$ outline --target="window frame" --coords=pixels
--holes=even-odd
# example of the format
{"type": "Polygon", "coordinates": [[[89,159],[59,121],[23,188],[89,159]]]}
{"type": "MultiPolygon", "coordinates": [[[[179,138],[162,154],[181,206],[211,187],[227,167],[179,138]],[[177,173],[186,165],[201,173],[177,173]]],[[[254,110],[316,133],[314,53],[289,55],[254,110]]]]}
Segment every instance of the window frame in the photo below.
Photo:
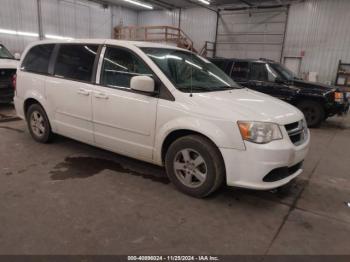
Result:
{"type": "Polygon", "coordinates": [[[251,62],[249,68],[249,79],[250,81],[263,82],[269,82],[268,78],[268,74],[265,64],[267,63],[261,62],[251,62]],[[252,72],[253,72],[252,68],[254,64],[260,64],[264,66],[267,74],[267,76],[266,74],[267,78],[266,80],[262,80],[252,79],[252,72]]]}
{"type": "MultiPolygon", "coordinates": [[[[156,75],[146,62],[137,54],[131,50],[127,48],[116,46],[110,46],[106,45],[103,49],[101,54],[99,66],[98,78],[98,82],[100,86],[102,86],[113,89],[120,90],[125,90],[139,92],[144,93],[144,92],[132,90],[130,87],[116,86],[110,86],[102,84],[101,83],[102,76],[104,63],[104,60],[106,56],[106,52],[108,48],[113,49],[118,49],[123,51],[128,52],[135,56],[137,58],[141,60],[151,73],[152,73],[150,77],[156,82],[155,75],[156,77],[156,75]]],[[[133,73],[129,73],[127,72],[124,74],[128,74],[133,75],[133,73]]],[[[159,93],[159,91],[160,90],[155,90],[155,93],[159,93]]],[[[156,84],[156,89],[157,89],[157,85],[156,84]]],[[[137,75],[136,72],[135,75],[137,75]]]]}
{"type": "Polygon", "coordinates": [[[60,79],[62,79],[77,82],[88,84],[94,84],[96,77],[96,72],[99,59],[102,45],[101,44],[85,43],[58,43],[60,44],[56,44],[56,48],[54,50],[54,57],[51,62],[52,62],[51,68],[49,65],[49,69],[52,69],[51,73],[52,73],[50,76],[60,79]],[[92,73],[91,77],[89,81],[85,81],[71,78],[67,77],[61,77],[56,75],[56,67],[58,56],[62,46],[68,46],[66,45],[69,45],[74,46],[72,45],[84,46],[89,45],[98,46],[92,69],[92,73]]]}
{"type": "Polygon", "coordinates": [[[102,46],[102,47],[97,69],[96,80],[95,85],[115,90],[140,94],[152,97],[157,97],[157,98],[171,101],[175,101],[174,97],[164,83],[160,79],[154,71],[142,57],[141,57],[134,51],[129,48],[116,45],[106,44],[102,46]],[[101,80],[103,64],[104,59],[107,48],[113,48],[123,50],[129,52],[134,55],[142,61],[149,69],[153,76],[152,77],[155,82],[155,87],[156,89],[154,93],[151,93],[134,90],[130,88],[120,87],[113,87],[101,84],[101,80]]]}
{"type": "Polygon", "coordinates": [[[21,63],[20,67],[20,71],[30,73],[36,74],[44,76],[50,76],[50,69],[52,61],[53,57],[54,58],[56,46],[58,44],[53,43],[50,43],[46,44],[40,44],[32,46],[25,55],[25,56],[22,62],[21,63]],[[48,45],[53,45],[53,49],[49,59],[48,62],[48,68],[47,73],[37,72],[36,72],[32,70],[24,69],[23,67],[23,63],[24,63],[26,58],[33,49],[40,46],[50,46],[48,45]]]}
{"type": "Polygon", "coordinates": [[[38,73],[20,69],[21,71],[49,77],[71,81],[109,88],[114,89],[100,84],[100,80],[102,65],[106,48],[116,48],[123,49],[130,52],[136,56],[144,62],[146,66],[148,66],[153,75],[153,79],[155,80],[156,88],[158,88],[157,92],[153,93],[149,93],[123,88],[113,88],[116,90],[135,93],[142,94],[147,96],[156,97],[160,99],[171,101],[175,101],[175,98],[169,90],[167,86],[163,83],[157,75],[144,59],[143,59],[134,51],[129,48],[117,45],[107,44],[98,44],[82,42],[80,43],[51,43],[35,45],[29,49],[26,55],[30,52],[31,49],[37,46],[44,45],[55,45],[51,55],[49,62],[48,69],[48,73],[38,73]],[[84,81],[62,77],[59,77],[54,74],[55,70],[56,62],[58,57],[59,51],[62,45],[94,45],[98,46],[98,50],[95,58],[92,77],[90,81],[84,81]]]}

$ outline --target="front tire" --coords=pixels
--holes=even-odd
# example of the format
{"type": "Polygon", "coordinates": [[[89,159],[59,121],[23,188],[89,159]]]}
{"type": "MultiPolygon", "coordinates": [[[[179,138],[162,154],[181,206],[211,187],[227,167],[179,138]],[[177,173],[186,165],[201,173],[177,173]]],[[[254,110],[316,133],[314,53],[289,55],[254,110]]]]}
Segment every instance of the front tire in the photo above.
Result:
{"type": "Polygon", "coordinates": [[[167,173],[169,178],[179,191],[194,197],[203,198],[209,195],[218,189],[223,183],[225,175],[225,168],[223,159],[217,147],[209,140],[199,135],[191,135],[180,138],[171,144],[166,154],[165,163],[167,173]]]}
{"type": "Polygon", "coordinates": [[[322,105],[318,102],[310,100],[304,100],[297,104],[297,106],[303,113],[306,119],[307,125],[308,123],[308,127],[312,128],[319,127],[321,124],[325,119],[325,111],[322,105]]]}
{"type": "Polygon", "coordinates": [[[34,104],[29,107],[29,108],[27,112],[27,123],[30,133],[34,140],[40,143],[48,143],[52,140],[53,136],[53,135],[49,121],[44,109],[38,104],[34,104]]]}

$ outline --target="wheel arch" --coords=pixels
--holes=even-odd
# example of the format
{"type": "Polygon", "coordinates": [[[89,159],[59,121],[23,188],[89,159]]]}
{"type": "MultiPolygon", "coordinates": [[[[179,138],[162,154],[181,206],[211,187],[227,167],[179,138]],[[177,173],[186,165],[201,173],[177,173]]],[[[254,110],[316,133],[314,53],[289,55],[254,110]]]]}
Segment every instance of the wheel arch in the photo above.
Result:
{"type": "Polygon", "coordinates": [[[184,137],[190,135],[196,135],[201,136],[205,138],[209,141],[216,147],[218,148],[218,147],[214,141],[212,139],[205,135],[199,132],[193,130],[187,129],[177,129],[179,130],[174,130],[167,135],[164,140],[162,144],[161,151],[161,162],[164,163],[166,154],[169,148],[173,142],[182,137],[184,137]]]}

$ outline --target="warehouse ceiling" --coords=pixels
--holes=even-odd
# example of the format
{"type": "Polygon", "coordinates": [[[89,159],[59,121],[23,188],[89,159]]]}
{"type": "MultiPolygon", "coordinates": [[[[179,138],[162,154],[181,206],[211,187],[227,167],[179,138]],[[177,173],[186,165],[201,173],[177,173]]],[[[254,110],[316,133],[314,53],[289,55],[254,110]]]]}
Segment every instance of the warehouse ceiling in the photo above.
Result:
{"type": "Polygon", "coordinates": [[[229,7],[236,8],[255,8],[261,6],[268,6],[285,5],[297,2],[300,2],[304,0],[91,0],[89,1],[110,5],[110,4],[127,7],[132,9],[140,11],[147,10],[148,8],[141,5],[151,5],[154,9],[165,9],[184,8],[188,8],[201,6],[205,8],[215,8],[219,6],[229,7]],[[203,1],[209,1],[210,5],[203,4],[203,1]],[[137,2],[141,4],[140,5],[136,5],[130,2],[137,2]]]}

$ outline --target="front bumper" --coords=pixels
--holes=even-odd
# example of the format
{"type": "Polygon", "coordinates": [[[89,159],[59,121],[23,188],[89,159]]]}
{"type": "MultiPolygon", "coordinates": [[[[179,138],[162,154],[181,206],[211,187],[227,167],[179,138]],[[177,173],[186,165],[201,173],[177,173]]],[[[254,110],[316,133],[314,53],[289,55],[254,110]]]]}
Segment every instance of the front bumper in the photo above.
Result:
{"type": "Polygon", "coordinates": [[[310,134],[308,134],[307,138],[302,145],[296,146],[290,141],[289,137],[284,135],[284,139],[282,140],[274,141],[268,144],[261,145],[248,142],[245,142],[246,150],[242,151],[222,148],[220,149],[226,166],[226,173],[227,185],[230,186],[240,187],[259,190],[267,190],[276,188],[285,185],[302,173],[302,164],[309,150],[310,138],[310,134]],[[280,179],[273,179],[266,183],[266,178],[271,172],[275,172],[275,170],[290,170],[290,173],[280,179]]]}
{"type": "Polygon", "coordinates": [[[333,106],[329,106],[327,110],[328,116],[338,115],[342,115],[346,114],[349,110],[349,101],[345,101],[344,103],[336,103],[331,105],[333,106]]]}

